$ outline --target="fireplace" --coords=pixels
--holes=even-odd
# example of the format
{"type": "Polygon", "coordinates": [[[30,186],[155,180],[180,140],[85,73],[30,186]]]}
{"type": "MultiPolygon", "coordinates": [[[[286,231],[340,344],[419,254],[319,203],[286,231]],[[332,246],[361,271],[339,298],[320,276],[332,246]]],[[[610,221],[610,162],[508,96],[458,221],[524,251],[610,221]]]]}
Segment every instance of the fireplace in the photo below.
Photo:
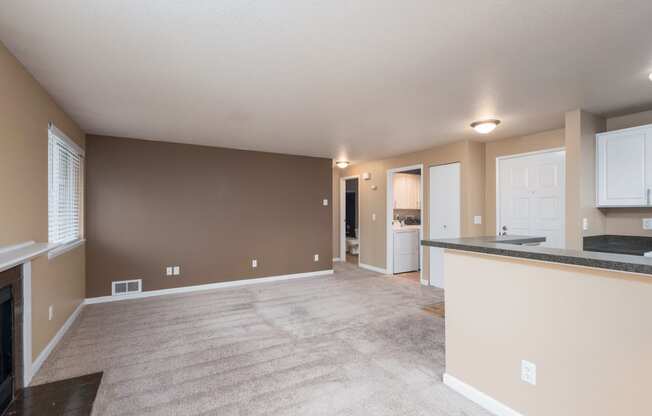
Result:
{"type": "Polygon", "coordinates": [[[23,307],[21,266],[0,272],[0,415],[6,409],[13,399],[17,390],[23,387],[23,374],[22,311],[23,307]]]}
{"type": "Polygon", "coordinates": [[[4,411],[13,398],[14,383],[13,370],[13,338],[12,334],[13,330],[13,303],[12,299],[11,286],[6,286],[0,290],[0,412],[4,411]]]}

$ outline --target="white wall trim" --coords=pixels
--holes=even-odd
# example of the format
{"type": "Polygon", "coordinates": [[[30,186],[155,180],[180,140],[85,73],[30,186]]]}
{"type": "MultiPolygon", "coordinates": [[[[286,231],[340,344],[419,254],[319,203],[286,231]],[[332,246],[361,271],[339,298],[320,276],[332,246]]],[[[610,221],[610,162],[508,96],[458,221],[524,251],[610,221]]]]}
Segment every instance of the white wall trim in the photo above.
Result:
{"type": "Polygon", "coordinates": [[[358,264],[360,264],[361,233],[361,223],[360,219],[361,207],[360,205],[361,179],[360,175],[352,175],[354,176],[340,177],[340,219],[340,226],[339,243],[340,247],[339,259],[346,259],[346,230],[345,226],[346,216],[346,180],[358,179],[358,188],[356,197],[358,206],[358,216],[357,220],[358,232],[358,264]]]}
{"type": "Polygon", "coordinates": [[[300,278],[315,277],[327,275],[331,275],[335,272],[331,269],[312,272],[300,273],[259,278],[238,280],[232,281],[206,284],[167,289],[154,290],[131,294],[115,296],[107,296],[87,298],[84,303],[87,304],[93,304],[152,297],[173,294],[186,293],[200,291],[233,287],[295,279],[300,278]]]}
{"type": "Polygon", "coordinates": [[[362,263],[359,263],[359,267],[364,269],[372,271],[386,275],[391,273],[388,273],[387,269],[383,269],[378,267],[362,263]]]}
{"type": "Polygon", "coordinates": [[[469,385],[445,372],[443,378],[443,383],[466,398],[474,402],[495,415],[500,416],[523,416],[522,414],[469,385]]]}
{"type": "MultiPolygon", "coordinates": [[[[31,381],[32,376],[37,373],[39,369],[66,333],[76,320],[84,306],[83,300],[76,308],[56,334],[34,361],[31,366],[30,376],[29,381],[31,381]]],[[[26,378],[25,385],[29,384],[26,378]]],[[[31,351],[30,356],[31,358],[31,351]]]]}
{"type": "MultiPolygon", "coordinates": [[[[393,229],[392,225],[393,217],[393,175],[400,172],[420,169],[420,205],[421,221],[422,225],[425,217],[424,212],[425,201],[424,200],[424,164],[417,164],[412,165],[389,169],[387,170],[386,199],[386,270],[387,274],[393,274],[394,267],[393,266],[393,229]]],[[[420,257],[419,261],[420,271],[420,281],[423,281],[423,260],[424,250],[423,246],[419,243],[420,257]]],[[[424,238],[423,226],[421,229],[420,238],[424,238]]]]}
{"type": "Polygon", "coordinates": [[[84,239],[77,239],[71,242],[61,245],[52,250],[48,251],[48,259],[51,260],[76,248],[84,244],[86,240],[84,239]]]}
{"type": "Polygon", "coordinates": [[[32,322],[31,315],[32,311],[31,292],[31,262],[29,261],[22,264],[23,311],[23,324],[22,328],[23,334],[23,381],[24,387],[28,386],[31,381],[33,375],[32,362],[32,322]]]}

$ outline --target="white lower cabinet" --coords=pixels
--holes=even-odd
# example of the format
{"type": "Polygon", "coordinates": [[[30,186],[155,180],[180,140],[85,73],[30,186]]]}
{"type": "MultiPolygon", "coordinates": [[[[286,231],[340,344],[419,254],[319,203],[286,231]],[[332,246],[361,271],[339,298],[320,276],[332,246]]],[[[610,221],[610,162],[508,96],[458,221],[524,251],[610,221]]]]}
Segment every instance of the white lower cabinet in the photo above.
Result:
{"type": "Polygon", "coordinates": [[[401,273],[413,271],[417,271],[419,268],[419,240],[420,232],[417,228],[413,230],[404,230],[394,231],[394,273],[401,273]]]}

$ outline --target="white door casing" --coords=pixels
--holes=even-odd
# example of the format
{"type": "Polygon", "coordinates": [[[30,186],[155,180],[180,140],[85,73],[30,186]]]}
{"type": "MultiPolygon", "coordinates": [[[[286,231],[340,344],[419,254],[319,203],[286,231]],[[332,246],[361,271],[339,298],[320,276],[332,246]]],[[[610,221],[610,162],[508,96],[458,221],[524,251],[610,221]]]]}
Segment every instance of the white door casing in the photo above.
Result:
{"type": "MultiPolygon", "coordinates": [[[[405,166],[397,168],[388,169],[387,173],[386,214],[386,271],[389,275],[395,273],[394,268],[394,235],[392,223],[394,206],[395,202],[394,197],[394,177],[397,173],[414,170],[419,170],[421,174],[415,175],[418,179],[418,184],[415,184],[419,195],[417,199],[422,221],[424,216],[421,202],[423,198],[424,188],[424,182],[423,177],[424,171],[422,163],[417,165],[405,166]]],[[[423,269],[423,258],[424,248],[420,244],[419,249],[419,258],[420,278],[421,284],[427,284],[427,280],[424,280],[423,269]]],[[[419,239],[423,234],[422,228],[419,239]]]]}
{"type": "Polygon", "coordinates": [[[556,149],[548,151],[529,154],[497,158],[497,234],[536,236],[546,237],[546,242],[540,245],[547,247],[565,248],[565,151],[556,149]]]}
{"type": "MultiPolygon", "coordinates": [[[[346,187],[346,181],[352,179],[358,179],[358,187],[356,197],[358,208],[358,213],[361,213],[360,204],[361,199],[360,196],[361,184],[359,175],[354,175],[340,178],[340,233],[339,240],[340,238],[340,250],[339,257],[341,262],[346,262],[346,187]]],[[[358,258],[358,264],[360,264],[361,255],[360,251],[361,245],[361,232],[360,215],[358,214],[357,222],[358,232],[358,236],[357,234],[359,251],[358,258]]]]}
{"type": "MultiPolygon", "coordinates": [[[[434,239],[457,238],[461,237],[461,163],[456,163],[430,167],[429,172],[429,238],[434,239]]],[[[429,251],[430,269],[430,284],[437,287],[444,288],[443,262],[443,249],[431,247],[429,251]]]]}

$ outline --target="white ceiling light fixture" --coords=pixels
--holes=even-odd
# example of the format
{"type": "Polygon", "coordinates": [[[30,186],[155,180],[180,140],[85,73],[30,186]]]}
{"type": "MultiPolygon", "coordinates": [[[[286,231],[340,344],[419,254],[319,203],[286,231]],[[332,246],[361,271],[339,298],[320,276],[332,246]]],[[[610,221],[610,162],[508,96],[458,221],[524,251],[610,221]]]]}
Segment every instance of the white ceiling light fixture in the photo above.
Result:
{"type": "Polygon", "coordinates": [[[336,166],[342,169],[346,168],[349,164],[349,162],[347,161],[337,161],[336,164],[336,166]]]}
{"type": "Polygon", "coordinates": [[[470,126],[477,132],[481,134],[487,134],[491,132],[500,124],[500,120],[494,119],[488,119],[486,120],[482,120],[473,122],[470,126]]]}
{"type": "Polygon", "coordinates": [[[649,80],[652,81],[652,71],[649,75],[649,80]]]}

